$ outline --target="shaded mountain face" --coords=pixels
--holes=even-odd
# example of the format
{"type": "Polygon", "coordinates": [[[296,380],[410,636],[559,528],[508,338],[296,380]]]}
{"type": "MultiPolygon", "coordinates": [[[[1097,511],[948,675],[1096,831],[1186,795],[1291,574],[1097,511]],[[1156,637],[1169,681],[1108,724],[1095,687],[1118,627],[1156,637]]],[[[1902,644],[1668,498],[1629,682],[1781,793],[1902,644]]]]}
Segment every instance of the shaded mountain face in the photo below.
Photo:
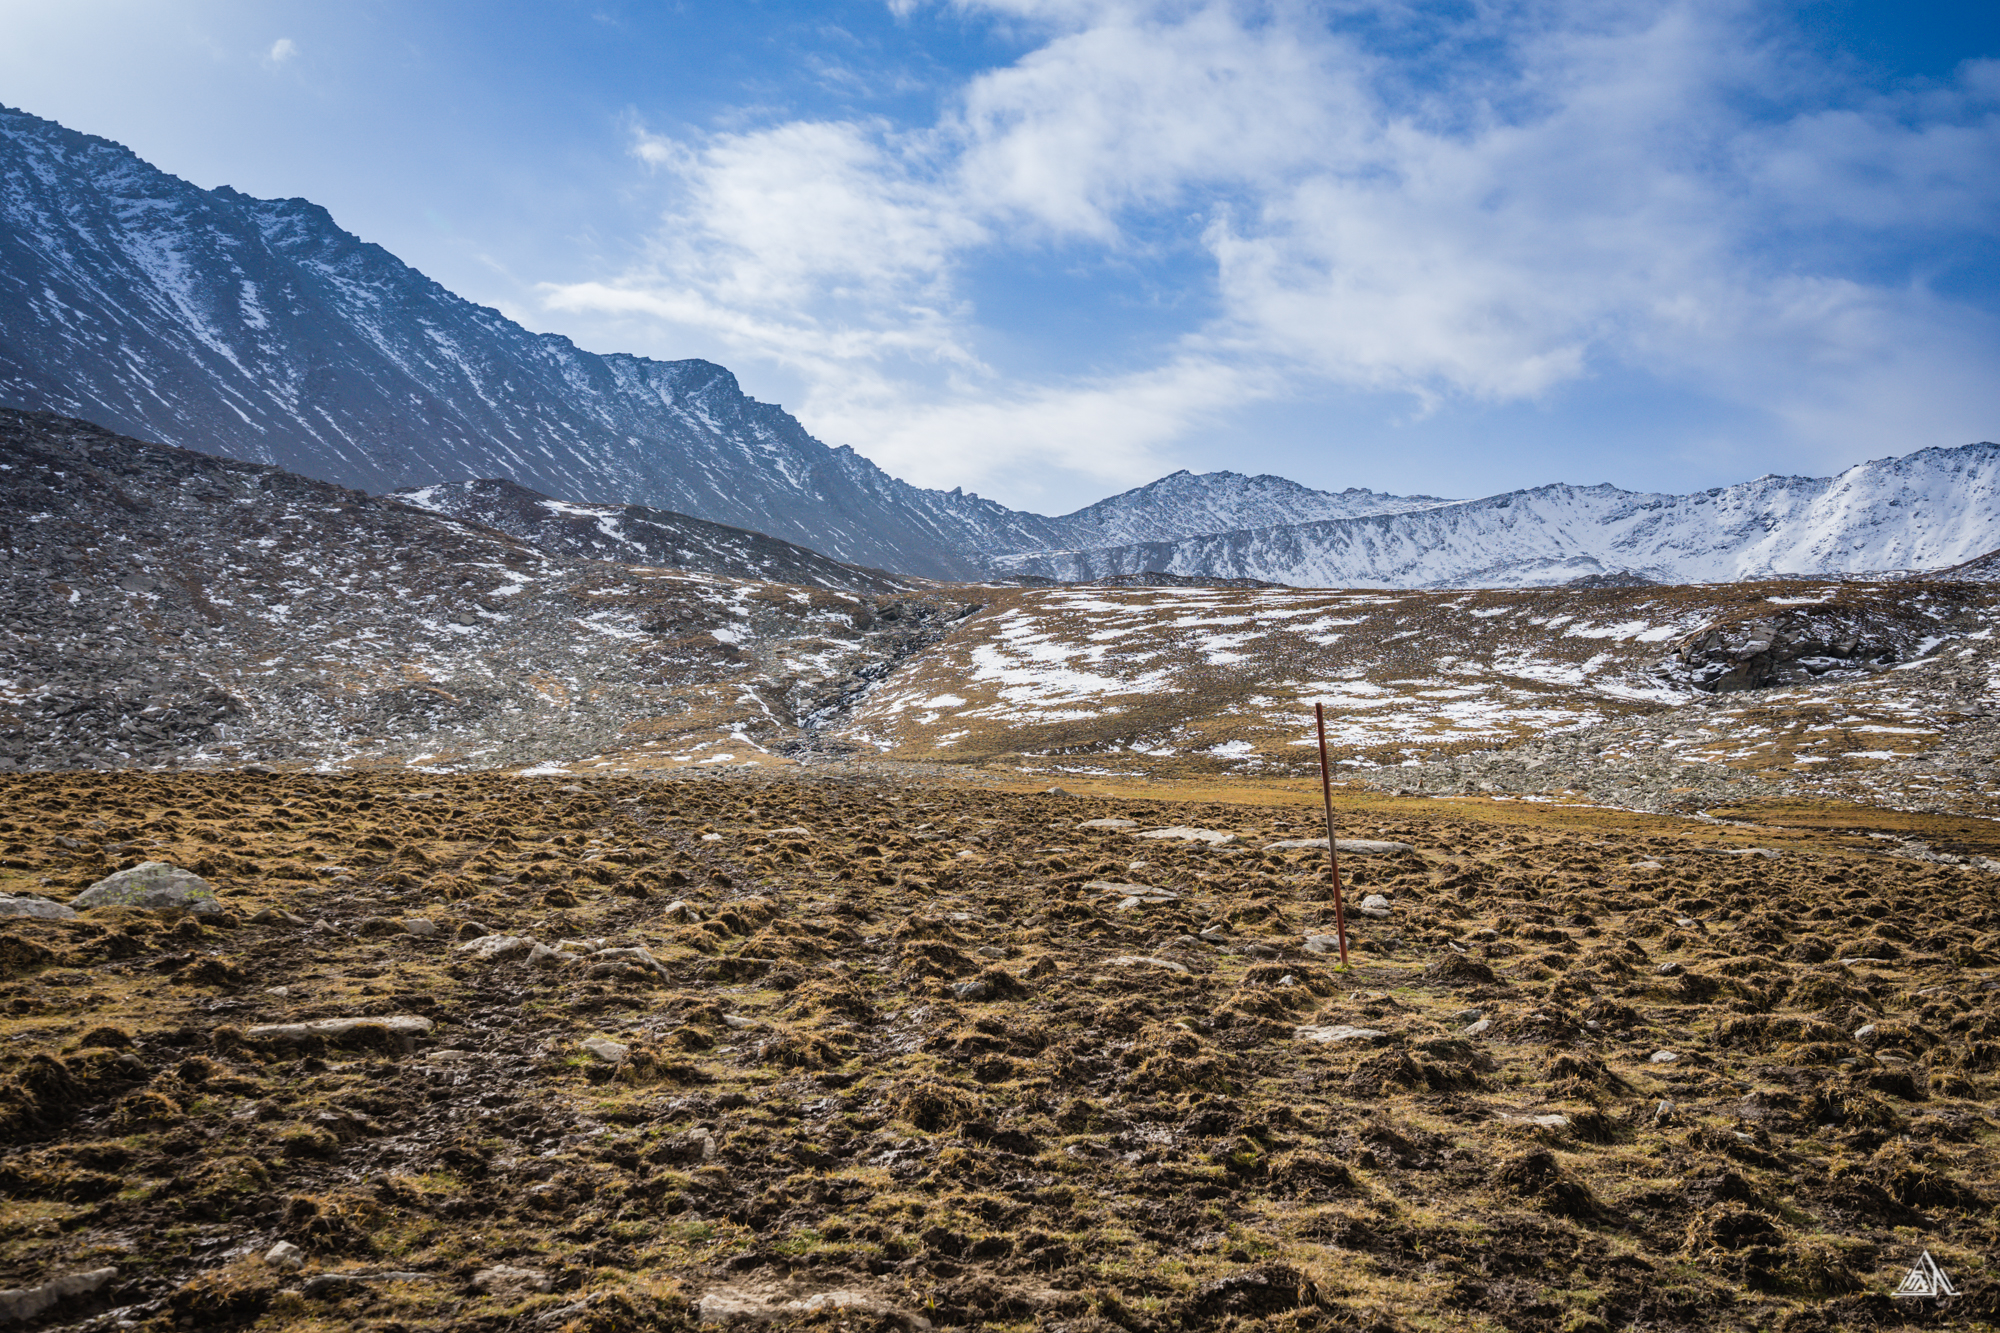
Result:
{"type": "Polygon", "coordinates": [[[426,510],[490,527],[520,538],[548,553],[631,564],[660,566],[727,577],[874,593],[909,592],[916,585],[885,573],[835,561],[809,549],[755,532],[643,506],[590,505],[555,499],[503,479],[488,479],[399,491],[388,497],[426,510]]]}
{"type": "Polygon", "coordinates": [[[1254,578],[1298,586],[1363,587],[1546,586],[1593,576],[1636,574],[1663,583],[1722,581],[1790,574],[1836,574],[1935,567],[1962,561],[2000,545],[2000,444],[1982,443],[1860,464],[1831,478],[1775,477],[1685,496],[1633,493],[1610,487],[1550,486],[1461,503],[1090,549],[1002,556],[995,565],[1012,573],[1075,581],[1151,570],[1202,577],[1254,578]]]}
{"type": "Polygon", "coordinates": [[[665,766],[747,761],[823,748],[822,730],[904,659],[938,641],[970,608],[941,594],[802,588],[552,554],[515,536],[277,469],[131,440],[74,419],[0,410],[0,770],[248,761],[509,767],[627,750],[665,766]]]}

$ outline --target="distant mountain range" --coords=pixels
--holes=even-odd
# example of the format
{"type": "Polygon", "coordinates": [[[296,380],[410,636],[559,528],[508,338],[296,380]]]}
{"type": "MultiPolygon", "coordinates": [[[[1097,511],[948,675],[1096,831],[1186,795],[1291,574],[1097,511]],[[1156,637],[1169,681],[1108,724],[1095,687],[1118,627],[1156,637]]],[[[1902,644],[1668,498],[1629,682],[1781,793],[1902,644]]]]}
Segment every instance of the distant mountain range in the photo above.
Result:
{"type": "Polygon", "coordinates": [[[1315,490],[1278,477],[1180,472],[1061,517],[1025,513],[964,492],[915,488],[848,448],[829,448],[779,407],[746,397],[730,371],[706,361],[592,354],[459,298],[303,200],[257,200],[226,187],[206,191],[152,167],[120,145],[0,107],[0,405],[77,416],[135,436],[250,461],[377,493],[457,485],[426,495],[537,525],[542,541],[561,537],[544,500],[596,506],[623,535],[585,520],[573,536],[639,560],[627,544],[692,542],[710,561],[798,563],[803,557],[687,527],[682,518],[750,530],[838,564],[944,579],[1026,576],[1073,579],[1158,571],[1188,577],[1404,587],[1536,584],[1630,571],[1667,581],[1928,566],[1966,560],[2000,545],[1994,445],[1925,451],[1821,479],[1773,477],[1687,497],[1557,485],[1471,501],[1315,490]],[[504,486],[465,490],[469,481],[500,481],[537,493],[524,509],[504,486]]]}
{"type": "Polygon", "coordinates": [[[1607,486],[1554,485],[1413,511],[1264,526],[1177,539],[1003,556],[994,563],[1007,571],[1074,582],[1150,570],[1213,577],[1248,577],[1302,586],[1452,587],[1545,585],[1629,571],[1665,583],[1725,581],[1774,575],[1929,569],[1969,560],[2000,546],[2000,445],[1983,443],[1858,464],[1831,478],[1771,477],[1690,495],[1634,493],[1607,486]]]}

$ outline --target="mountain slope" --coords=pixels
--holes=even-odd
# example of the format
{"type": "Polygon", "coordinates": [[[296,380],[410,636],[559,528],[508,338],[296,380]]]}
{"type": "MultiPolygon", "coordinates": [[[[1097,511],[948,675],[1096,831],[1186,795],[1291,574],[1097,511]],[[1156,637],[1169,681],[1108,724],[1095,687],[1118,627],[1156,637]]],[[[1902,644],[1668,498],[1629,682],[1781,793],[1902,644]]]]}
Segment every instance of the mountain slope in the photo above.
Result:
{"type": "Polygon", "coordinates": [[[256,200],[224,186],[208,192],[150,166],[120,145],[0,107],[0,405],[80,416],[114,429],[376,492],[497,476],[564,500],[640,504],[769,534],[849,562],[936,577],[979,578],[985,554],[1144,540],[1431,503],[1354,491],[1332,496],[1276,478],[1174,476],[1061,519],[1016,511],[969,493],[916,488],[889,475],[850,448],[828,448],[781,408],[746,397],[730,371],[708,362],[593,354],[461,299],[383,250],[339,229],[325,209],[304,200],[256,200]]]}
{"type": "Polygon", "coordinates": [[[831,560],[809,549],[756,532],[643,506],[589,505],[554,499],[504,479],[488,479],[399,491],[388,497],[432,512],[498,529],[553,554],[657,566],[728,577],[873,593],[910,591],[913,586],[884,573],[831,560]]]}
{"type": "Polygon", "coordinates": [[[1534,586],[1626,569],[1668,582],[1729,580],[1783,573],[1844,573],[1934,566],[1962,561],[2000,545],[2000,445],[1982,443],[1860,464],[1832,478],[1768,477],[1683,497],[1562,484],[1407,512],[1325,520],[1086,550],[1007,556],[995,562],[1011,572],[1073,581],[1152,569],[1187,575],[1255,578],[1302,586],[1534,586]]]}

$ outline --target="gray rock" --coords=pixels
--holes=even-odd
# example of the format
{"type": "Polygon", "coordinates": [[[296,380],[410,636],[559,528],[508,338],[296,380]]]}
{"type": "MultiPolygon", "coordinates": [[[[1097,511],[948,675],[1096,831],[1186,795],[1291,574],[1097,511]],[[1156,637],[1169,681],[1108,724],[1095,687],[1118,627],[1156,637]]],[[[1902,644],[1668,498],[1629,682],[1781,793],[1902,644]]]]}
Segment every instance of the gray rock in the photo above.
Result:
{"type": "Polygon", "coordinates": [[[115,1266],[65,1275],[28,1288],[0,1290],[0,1321],[14,1322],[32,1319],[62,1300],[100,1290],[119,1275],[115,1266]]]}
{"type": "Polygon", "coordinates": [[[1077,827],[1087,829],[1103,829],[1116,830],[1137,827],[1138,821],[1121,818],[1105,818],[1081,822],[1077,827]]]}
{"type": "Polygon", "coordinates": [[[1673,1063],[1680,1058],[1679,1053],[1665,1049],[1659,1049],[1648,1056],[1648,1062],[1655,1065],[1673,1063]]]}
{"type": "Polygon", "coordinates": [[[625,1063],[630,1057],[630,1046],[601,1037],[589,1037],[580,1042],[581,1049],[595,1059],[605,1064],[618,1065],[625,1063]]]}
{"type": "Polygon", "coordinates": [[[993,989],[990,983],[980,978],[952,985],[951,990],[955,998],[968,1001],[978,1001],[987,999],[991,996],[993,989]]]}
{"type": "Polygon", "coordinates": [[[78,894],[71,902],[73,909],[84,910],[113,906],[125,906],[163,912],[185,911],[203,915],[220,913],[222,908],[211,885],[198,875],[168,863],[149,861],[105,877],[78,894]]]}
{"type": "Polygon", "coordinates": [[[1496,1025],[1491,1017],[1482,1017],[1463,1028],[1464,1035],[1477,1037],[1485,1035],[1496,1025]]]}
{"type": "Polygon", "coordinates": [[[1378,894],[1371,894],[1364,898],[1357,909],[1360,914],[1373,918],[1389,918],[1393,913],[1393,907],[1390,899],[1378,894]]]}
{"type": "Polygon", "coordinates": [[[297,1023],[261,1025],[250,1027],[245,1034],[252,1040],[297,1043],[316,1036],[331,1039],[346,1036],[365,1028],[381,1028],[392,1034],[410,1038],[426,1035],[435,1027],[432,1020],[419,1016],[396,1016],[392,1017],[352,1017],[323,1019],[297,1023]]]}
{"type": "Polygon", "coordinates": [[[1191,974],[1190,969],[1180,963],[1154,957],[1142,956],[1121,956],[1106,960],[1106,965],[1114,967],[1149,967],[1186,975],[1191,974]]]}
{"type": "Polygon", "coordinates": [[[28,918],[52,920],[71,920],[77,917],[77,912],[68,906],[48,900],[30,896],[19,897],[0,895],[0,918],[28,918]]]}
{"type": "Polygon", "coordinates": [[[495,1265],[475,1273],[471,1281],[473,1290],[487,1294],[520,1293],[545,1293],[553,1289],[553,1281],[542,1272],[505,1265],[495,1265]]]}
{"type": "Polygon", "coordinates": [[[280,1241],[263,1255],[263,1261],[268,1265],[282,1270],[295,1272],[302,1268],[305,1261],[305,1252],[299,1247],[287,1241],[280,1241]]]}
{"type": "Polygon", "coordinates": [[[283,909],[275,907],[265,907],[251,916],[248,922],[258,925],[280,925],[298,928],[305,928],[310,924],[306,919],[283,909]]]}
{"type": "Polygon", "coordinates": [[[1378,1044],[1389,1036],[1384,1031],[1341,1024],[1322,1026],[1301,1026],[1296,1029],[1295,1036],[1298,1040],[1326,1043],[1334,1043],[1350,1041],[1365,1041],[1378,1044]]]}
{"type": "Polygon", "coordinates": [[[1339,954],[1339,936],[1334,934],[1310,934],[1305,936],[1304,948],[1308,952],[1316,954],[1339,954]]]}
{"type": "MultiPolygon", "coordinates": [[[[1359,855],[1388,854],[1414,851],[1414,846],[1401,842],[1365,839],[1337,839],[1334,846],[1338,852],[1359,855]]],[[[1284,850],[1313,848],[1326,849],[1327,838],[1317,838],[1281,840],[1267,844],[1267,849],[1284,850]]]]}
{"type": "Polygon", "coordinates": [[[428,919],[422,918],[406,918],[403,922],[404,928],[410,935],[421,938],[435,938],[439,932],[436,923],[428,919]]]}
{"type": "Polygon", "coordinates": [[[1237,835],[1215,830],[1185,826],[1170,826],[1138,833],[1131,835],[1138,838],[1189,841],[1197,841],[1212,845],[1221,845],[1235,841],[1237,835]]]}
{"type": "Polygon", "coordinates": [[[455,952],[464,953],[478,961],[497,961],[517,956],[526,956],[541,945],[531,937],[488,933],[455,945],[455,952]]]}

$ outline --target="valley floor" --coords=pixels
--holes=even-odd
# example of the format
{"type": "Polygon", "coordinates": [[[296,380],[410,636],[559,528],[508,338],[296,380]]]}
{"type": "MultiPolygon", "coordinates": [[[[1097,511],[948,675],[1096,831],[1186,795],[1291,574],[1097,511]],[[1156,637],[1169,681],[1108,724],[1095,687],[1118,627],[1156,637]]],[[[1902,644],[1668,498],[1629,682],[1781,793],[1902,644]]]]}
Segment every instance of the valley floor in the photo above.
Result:
{"type": "Polygon", "coordinates": [[[460,773],[53,773],[0,776],[0,893],[62,899],[140,858],[192,867],[216,885],[224,913],[203,919],[99,908],[71,920],[0,920],[0,1288],[96,1273],[35,1317],[33,1327],[620,1330],[745,1321],[846,1328],[1538,1330],[1835,1328],[1995,1321],[2000,1145],[2000,881],[1969,859],[2000,855],[1990,821],[1802,801],[1723,809],[1707,822],[1559,803],[1337,793],[1341,835],[1389,844],[1344,855],[1354,938],[1353,967],[1336,966],[1316,797],[1309,785],[1208,775],[1068,778],[1060,794],[872,765],[647,779],[460,773]],[[1962,1292],[1948,1312],[1889,1294],[1927,1251],[1962,1292]],[[297,1269],[262,1259],[281,1240],[302,1251],[297,1269]]]}

